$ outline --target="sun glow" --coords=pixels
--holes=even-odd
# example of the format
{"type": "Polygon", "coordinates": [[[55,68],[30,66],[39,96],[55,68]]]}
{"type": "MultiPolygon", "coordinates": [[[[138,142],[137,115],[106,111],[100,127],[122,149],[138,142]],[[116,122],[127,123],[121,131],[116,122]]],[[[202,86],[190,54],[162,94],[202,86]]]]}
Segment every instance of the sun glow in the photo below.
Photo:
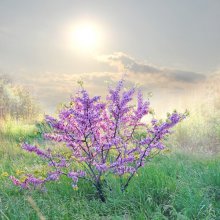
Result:
{"type": "Polygon", "coordinates": [[[81,24],[74,27],[76,28],[73,29],[71,38],[73,46],[76,47],[81,50],[92,50],[96,49],[100,46],[101,40],[101,34],[99,30],[95,25],[89,24],[81,24]]]}

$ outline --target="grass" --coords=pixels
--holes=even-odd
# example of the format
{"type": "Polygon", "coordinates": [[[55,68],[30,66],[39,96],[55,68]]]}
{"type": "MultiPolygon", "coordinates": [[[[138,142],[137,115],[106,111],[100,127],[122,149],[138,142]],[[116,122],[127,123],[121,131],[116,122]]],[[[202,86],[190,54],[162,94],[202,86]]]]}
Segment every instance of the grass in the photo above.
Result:
{"type": "Polygon", "coordinates": [[[0,130],[0,219],[39,219],[40,214],[47,219],[113,219],[117,220],[124,219],[178,219],[182,220],[189,219],[220,219],[220,155],[210,156],[190,154],[177,151],[160,155],[145,166],[130,184],[126,193],[121,193],[118,186],[118,180],[112,177],[109,178],[110,184],[114,185],[115,190],[106,192],[108,198],[106,203],[100,202],[93,187],[83,182],[79,183],[79,191],[74,191],[71,187],[69,180],[64,178],[59,183],[47,183],[47,192],[33,191],[21,191],[11,183],[7,177],[1,176],[2,173],[6,172],[10,175],[15,173],[17,169],[26,170],[34,169],[40,165],[40,160],[34,156],[25,152],[20,149],[19,142],[26,138],[34,139],[39,137],[35,126],[10,122],[11,123],[2,124],[0,130]]]}
{"type": "Polygon", "coordinates": [[[172,136],[171,145],[176,146],[186,152],[194,153],[198,153],[213,154],[220,153],[220,111],[218,110],[215,114],[208,111],[194,110],[190,112],[190,117],[186,120],[182,121],[181,123],[176,126],[174,135],[172,136]]]}

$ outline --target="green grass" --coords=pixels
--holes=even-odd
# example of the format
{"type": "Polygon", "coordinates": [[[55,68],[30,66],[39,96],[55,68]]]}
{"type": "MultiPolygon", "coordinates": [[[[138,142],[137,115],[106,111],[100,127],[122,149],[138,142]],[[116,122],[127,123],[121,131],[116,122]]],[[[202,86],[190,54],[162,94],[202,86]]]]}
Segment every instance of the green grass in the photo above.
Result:
{"type": "Polygon", "coordinates": [[[17,169],[26,170],[32,169],[40,165],[40,160],[34,156],[25,152],[20,149],[19,143],[21,139],[28,138],[32,139],[40,137],[36,132],[36,127],[32,125],[26,125],[21,123],[10,126],[6,123],[1,129],[0,134],[0,219],[39,219],[36,209],[39,208],[41,214],[47,219],[113,219],[117,220],[124,219],[178,219],[182,220],[189,219],[220,219],[220,157],[217,155],[212,157],[203,155],[197,156],[179,152],[173,152],[169,154],[164,154],[159,156],[147,164],[131,182],[126,193],[121,193],[118,186],[118,180],[112,177],[109,178],[109,183],[115,186],[113,191],[106,191],[107,199],[106,203],[100,202],[93,187],[83,182],[80,183],[78,192],[73,190],[68,179],[63,178],[59,183],[47,183],[47,192],[33,191],[22,191],[18,188],[12,185],[8,178],[1,176],[3,172],[14,174],[17,169]],[[30,202],[30,196],[35,203],[30,202]]]}

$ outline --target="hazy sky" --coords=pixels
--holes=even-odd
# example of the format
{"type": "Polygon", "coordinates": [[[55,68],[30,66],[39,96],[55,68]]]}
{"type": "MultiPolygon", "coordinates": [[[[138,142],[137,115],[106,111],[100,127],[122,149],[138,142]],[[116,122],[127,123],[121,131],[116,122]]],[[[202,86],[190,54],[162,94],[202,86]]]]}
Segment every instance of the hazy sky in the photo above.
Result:
{"type": "Polygon", "coordinates": [[[214,0],[135,0],[73,0],[69,1],[63,0],[0,0],[0,71],[13,76],[15,80],[31,88],[40,101],[49,107],[53,107],[61,101],[63,97],[67,97],[75,85],[77,78],[81,77],[87,81],[88,88],[96,92],[103,90],[103,81],[118,79],[126,69],[130,81],[140,81],[149,90],[159,91],[163,88],[168,88],[173,92],[181,91],[202,81],[214,72],[218,71],[220,64],[220,0],[214,0]],[[71,34],[72,28],[83,23],[92,24],[101,34],[95,49],[80,51],[79,47],[74,47],[74,42],[71,34]]]}

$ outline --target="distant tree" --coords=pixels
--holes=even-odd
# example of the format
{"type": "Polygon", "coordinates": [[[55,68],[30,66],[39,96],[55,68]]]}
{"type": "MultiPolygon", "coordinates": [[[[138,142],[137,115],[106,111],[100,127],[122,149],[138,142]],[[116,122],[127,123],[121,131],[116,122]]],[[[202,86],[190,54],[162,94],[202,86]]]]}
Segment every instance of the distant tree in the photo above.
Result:
{"type": "Polygon", "coordinates": [[[20,118],[25,119],[29,119],[37,115],[39,111],[38,107],[29,93],[26,89],[20,86],[13,84],[11,79],[6,75],[2,74],[0,74],[0,118],[5,118],[8,116],[18,119],[20,118]]]}

